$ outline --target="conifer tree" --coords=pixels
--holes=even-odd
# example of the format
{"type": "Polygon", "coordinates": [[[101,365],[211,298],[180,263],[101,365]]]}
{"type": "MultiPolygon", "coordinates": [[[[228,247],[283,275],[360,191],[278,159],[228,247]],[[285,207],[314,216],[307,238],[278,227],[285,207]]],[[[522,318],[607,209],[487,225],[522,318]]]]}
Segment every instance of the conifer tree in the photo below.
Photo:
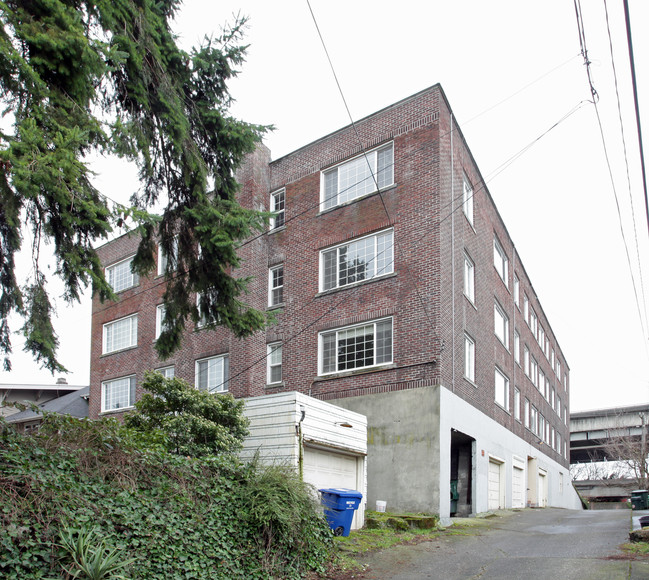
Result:
{"type": "Polygon", "coordinates": [[[168,257],[165,328],[156,346],[163,359],[178,347],[186,322],[199,316],[194,293],[202,295],[201,312],[206,317],[230,328],[238,336],[245,336],[265,326],[265,315],[239,302],[248,280],[236,278],[236,244],[264,225],[265,215],[239,206],[234,196],[238,187],[233,174],[245,154],[252,151],[266,129],[234,119],[229,113],[231,98],[226,84],[243,60],[246,47],[241,45],[243,20],[238,20],[217,38],[209,38],[189,52],[179,49],[170,24],[181,2],[177,0],[0,0],[0,82],[3,117],[0,132],[0,346],[6,371],[10,369],[11,344],[8,317],[13,311],[23,315],[25,346],[43,366],[53,372],[66,371],[56,356],[58,341],[51,322],[52,310],[39,253],[42,243],[51,243],[56,261],[55,274],[64,282],[64,300],[74,304],[89,283],[102,300],[115,298],[93,246],[123,224],[135,224],[141,239],[134,263],[134,272],[145,276],[153,271],[158,242],[168,257]],[[139,188],[128,206],[113,203],[93,186],[89,154],[118,155],[138,164],[139,188]],[[31,278],[22,286],[14,274],[16,255],[28,237],[34,238],[31,278]],[[158,216],[151,213],[153,206],[163,208],[158,216]]]}

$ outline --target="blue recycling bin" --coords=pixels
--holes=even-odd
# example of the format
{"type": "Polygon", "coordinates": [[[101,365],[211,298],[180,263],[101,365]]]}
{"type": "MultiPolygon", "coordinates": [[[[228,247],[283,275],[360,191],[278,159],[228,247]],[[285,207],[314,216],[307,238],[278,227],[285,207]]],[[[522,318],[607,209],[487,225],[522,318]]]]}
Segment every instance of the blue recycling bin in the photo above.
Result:
{"type": "Polygon", "coordinates": [[[331,528],[336,536],[349,536],[352,520],[355,512],[359,506],[363,495],[358,491],[345,488],[325,488],[319,490],[321,494],[321,502],[324,508],[325,517],[331,528]]]}

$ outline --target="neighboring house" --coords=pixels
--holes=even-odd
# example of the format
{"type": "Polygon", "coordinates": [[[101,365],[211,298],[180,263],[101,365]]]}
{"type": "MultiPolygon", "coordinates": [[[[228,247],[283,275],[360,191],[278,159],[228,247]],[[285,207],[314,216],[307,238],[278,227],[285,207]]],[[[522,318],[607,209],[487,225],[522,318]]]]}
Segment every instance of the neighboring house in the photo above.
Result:
{"type": "Polygon", "coordinates": [[[164,286],[160,278],[138,279],[129,272],[138,241],[135,236],[124,235],[97,250],[120,299],[114,303],[93,303],[90,417],[124,412],[140,397],[143,372],[151,368],[184,378],[199,388],[243,398],[297,391],[365,415],[368,422],[367,500],[372,508],[376,500],[386,501],[389,509],[439,513],[442,518],[506,507],[543,506],[580,507],[570,482],[568,458],[569,367],[520,258],[479,172],[440,86],[435,85],[276,160],[261,145],[236,175],[242,185],[238,200],[246,207],[263,207],[276,213],[268,233],[242,245],[240,275],[254,277],[245,299],[256,308],[274,310],[277,324],[242,341],[224,329],[188,328],[181,349],[165,362],[158,360],[153,346],[159,327],[164,286]]]}
{"type": "MultiPolygon", "coordinates": [[[[43,411],[80,418],[87,418],[88,414],[89,386],[78,387],[78,390],[66,394],[43,403],[38,404],[39,409],[43,411]]],[[[32,431],[37,430],[42,421],[43,416],[40,412],[30,409],[25,410],[6,417],[7,422],[12,424],[20,431],[26,433],[32,431]]]]}
{"type": "Polygon", "coordinates": [[[0,384],[0,416],[9,416],[21,411],[14,406],[7,406],[8,403],[34,404],[39,405],[67,394],[85,388],[82,386],[68,385],[65,378],[58,378],[56,384],[24,384],[10,383],[0,384]]]}

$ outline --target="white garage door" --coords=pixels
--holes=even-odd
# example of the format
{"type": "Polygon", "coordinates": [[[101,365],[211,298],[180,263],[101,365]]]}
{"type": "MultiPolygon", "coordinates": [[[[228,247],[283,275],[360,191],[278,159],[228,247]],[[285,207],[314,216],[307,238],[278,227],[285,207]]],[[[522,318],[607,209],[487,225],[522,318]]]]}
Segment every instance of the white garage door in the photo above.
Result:
{"type": "MultiPolygon", "coordinates": [[[[353,456],[326,451],[305,446],[304,451],[304,462],[303,475],[304,481],[313,484],[317,489],[326,488],[346,488],[359,491],[364,494],[362,480],[358,479],[364,477],[357,467],[361,465],[361,459],[353,456]]],[[[360,508],[355,512],[351,528],[356,529],[362,527],[364,519],[364,512],[363,505],[366,498],[362,498],[360,508]]]]}
{"type": "Polygon", "coordinates": [[[304,446],[304,481],[313,484],[317,489],[324,488],[347,488],[362,491],[358,489],[357,473],[357,461],[356,457],[316,449],[304,446]]]}
{"type": "Polygon", "coordinates": [[[514,465],[512,475],[512,508],[521,508],[525,507],[524,469],[523,469],[514,465]]]}
{"type": "Polygon", "coordinates": [[[489,461],[488,482],[488,509],[491,510],[499,509],[501,507],[500,503],[501,477],[501,464],[491,460],[489,461]]]}

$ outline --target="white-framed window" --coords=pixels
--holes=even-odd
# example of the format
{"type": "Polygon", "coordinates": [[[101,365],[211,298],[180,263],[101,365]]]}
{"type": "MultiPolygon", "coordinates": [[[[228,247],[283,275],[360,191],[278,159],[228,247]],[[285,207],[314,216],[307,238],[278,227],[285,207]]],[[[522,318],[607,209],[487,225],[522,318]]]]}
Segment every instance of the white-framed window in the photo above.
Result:
{"type": "Polygon", "coordinates": [[[270,230],[279,228],[285,226],[285,189],[281,189],[270,194],[270,211],[276,214],[270,218],[270,230]]]}
{"type": "Polygon", "coordinates": [[[175,376],[175,368],[174,364],[169,366],[157,369],[155,371],[163,375],[163,377],[168,378],[174,378],[175,376]]]}
{"type": "Polygon", "coordinates": [[[229,355],[221,355],[202,359],[196,361],[195,378],[195,385],[197,389],[211,393],[225,392],[228,391],[229,370],[229,355]]]}
{"type": "Polygon", "coordinates": [[[172,243],[172,251],[168,256],[163,250],[161,244],[158,244],[158,275],[163,275],[169,266],[169,271],[175,271],[177,266],[178,250],[178,240],[175,236],[172,243]]]}
{"type": "Polygon", "coordinates": [[[558,357],[557,356],[556,363],[556,375],[558,380],[561,381],[561,363],[558,357]]]}
{"type": "Polygon", "coordinates": [[[131,268],[133,260],[133,255],[131,257],[109,266],[105,270],[106,278],[114,292],[120,292],[138,284],[139,280],[138,275],[132,272],[131,268]]]}
{"type": "Polygon", "coordinates": [[[393,230],[388,230],[320,251],[320,290],[324,291],[345,286],[392,273],[394,269],[394,251],[393,230]]]}
{"type": "Polygon", "coordinates": [[[472,382],[475,382],[475,341],[469,336],[465,333],[464,348],[464,373],[465,377],[472,382]]]}
{"type": "Polygon", "coordinates": [[[393,184],[394,180],[394,160],[393,143],[383,146],[356,157],[322,172],[321,189],[321,209],[328,209],[345,203],[366,195],[393,184]]]}
{"type": "Polygon", "coordinates": [[[164,303],[156,306],[156,326],[155,339],[157,340],[164,329],[164,319],[166,310],[164,303]]]}
{"type": "Polygon", "coordinates": [[[101,411],[106,412],[120,409],[127,409],[133,407],[135,403],[135,392],[136,380],[135,376],[128,376],[101,382],[102,391],[101,400],[101,411]]]}
{"type": "Polygon", "coordinates": [[[507,256],[498,239],[494,236],[494,265],[499,275],[505,284],[508,287],[508,260],[507,256]]]}
{"type": "Polygon", "coordinates": [[[529,349],[527,345],[525,345],[524,348],[524,370],[525,374],[527,377],[531,377],[530,368],[530,353],[529,349]]]}
{"type": "Polygon", "coordinates": [[[531,406],[530,413],[530,424],[529,428],[533,433],[537,434],[538,430],[538,417],[539,413],[535,406],[531,406]]]}
{"type": "Polygon", "coordinates": [[[465,174],[463,177],[463,210],[466,217],[469,222],[473,225],[473,188],[467,176],[465,174]]]}
{"type": "Polygon", "coordinates": [[[538,340],[537,335],[538,337],[538,318],[533,308],[530,308],[529,325],[531,330],[534,337],[538,340]]]}
{"type": "Polygon", "coordinates": [[[525,398],[524,405],[524,416],[523,414],[525,427],[529,429],[530,427],[530,403],[529,399],[525,398]]]}
{"type": "Polygon", "coordinates": [[[319,374],[325,374],[365,368],[392,363],[392,332],[393,322],[392,317],[372,322],[319,333],[319,374]]]}
{"type": "Polygon", "coordinates": [[[520,335],[518,331],[514,329],[514,356],[515,362],[519,364],[520,366],[520,335]]]}
{"type": "Polygon", "coordinates": [[[507,316],[498,302],[494,302],[494,331],[496,335],[506,348],[509,348],[509,321],[507,316]]]}
{"type": "Polygon", "coordinates": [[[475,267],[473,262],[466,252],[464,255],[464,293],[467,298],[473,303],[475,302],[475,267]]]}
{"type": "Polygon", "coordinates": [[[562,414],[561,407],[561,399],[557,394],[556,401],[556,412],[560,419],[561,419],[562,414]]]}
{"type": "Polygon", "coordinates": [[[516,306],[520,308],[520,281],[517,275],[515,273],[514,276],[514,302],[516,306]]]}
{"type": "Polygon", "coordinates": [[[543,394],[545,399],[548,400],[548,399],[545,374],[539,365],[538,370],[538,379],[539,389],[542,394],[543,394]]]}
{"type": "Polygon", "coordinates": [[[282,374],[282,343],[278,343],[267,344],[267,383],[270,384],[281,383],[283,379],[282,374]]]}
{"type": "Polygon", "coordinates": [[[520,408],[521,398],[521,394],[519,389],[515,387],[514,390],[514,416],[517,421],[521,422],[521,412],[520,408]]]}
{"type": "Polygon", "coordinates": [[[196,296],[196,307],[197,305],[199,320],[198,318],[197,328],[202,328],[206,326],[219,323],[220,319],[219,315],[213,316],[207,316],[211,305],[217,303],[218,299],[218,292],[211,292],[205,293],[199,292],[196,296]],[[213,301],[207,304],[204,304],[205,301],[213,301]]]}
{"type": "Polygon", "coordinates": [[[104,324],[103,329],[103,354],[106,354],[132,347],[137,345],[137,327],[138,317],[136,313],[127,317],[104,324]]]}
{"type": "Polygon", "coordinates": [[[496,367],[495,372],[495,402],[509,412],[509,379],[500,369],[496,367]]]}
{"type": "Polygon", "coordinates": [[[533,355],[530,359],[530,378],[533,384],[539,389],[538,376],[538,363],[533,355]]]}
{"type": "Polygon", "coordinates": [[[276,306],[284,303],[283,297],[284,277],[284,266],[283,265],[276,266],[269,269],[269,280],[268,303],[269,306],[276,306]]]}

